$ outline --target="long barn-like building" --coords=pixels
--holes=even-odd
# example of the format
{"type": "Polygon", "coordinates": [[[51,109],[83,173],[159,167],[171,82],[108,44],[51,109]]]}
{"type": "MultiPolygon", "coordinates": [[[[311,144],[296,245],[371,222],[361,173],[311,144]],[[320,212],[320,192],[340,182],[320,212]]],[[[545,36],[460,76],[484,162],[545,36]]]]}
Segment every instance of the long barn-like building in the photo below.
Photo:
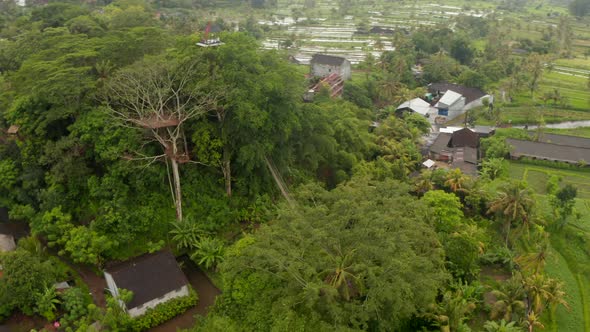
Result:
{"type": "Polygon", "coordinates": [[[546,134],[541,137],[539,141],[534,141],[515,139],[509,138],[505,140],[510,147],[510,157],[513,159],[527,158],[554,161],[563,162],[573,164],[578,164],[582,163],[586,164],[590,162],[590,139],[578,137],[562,135],[546,134]]]}

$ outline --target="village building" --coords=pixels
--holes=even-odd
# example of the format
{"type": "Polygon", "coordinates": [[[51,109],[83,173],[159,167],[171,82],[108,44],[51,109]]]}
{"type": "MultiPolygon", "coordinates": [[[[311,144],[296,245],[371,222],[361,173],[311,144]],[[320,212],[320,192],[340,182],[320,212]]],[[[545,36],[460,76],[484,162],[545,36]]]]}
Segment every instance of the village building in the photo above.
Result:
{"type": "Polygon", "coordinates": [[[15,240],[13,236],[8,234],[0,234],[0,252],[6,252],[13,251],[16,249],[16,245],[15,240]]]}
{"type": "Polygon", "coordinates": [[[449,163],[451,168],[460,168],[464,174],[477,175],[477,167],[481,157],[479,151],[480,143],[480,139],[494,134],[495,130],[494,127],[480,126],[475,128],[469,128],[453,127],[441,128],[439,134],[428,149],[428,157],[436,161],[440,161],[449,163]]]}
{"type": "Polygon", "coordinates": [[[169,251],[161,251],[153,254],[146,254],[118,264],[106,269],[104,273],[108,289],[113,296],[119,296],[119,289],[125,289],[131,291],[134,295],[128,304],[120,303],[123,309],[132,317],[136,317],[142,315],[149,309],[175,298],[189,295],[189,284],[184,274],[180,268],[173,254],[169,251]]]}
{"type": "Polygon", "coordinates": [[[9,218],[8,209],[0,206],[0,252],[6,252],[16,250],[16,244],[18,240],[28,235],[29,234],[28,225],[23,222],[10,221],[9,218]]]}
{"type": "Polygon", "coordinates": [[[461,85],[450,83],[432,83],[428,85],[429,96],[432,100],[434,107],[438,109],[438,115],[452,119],[465,112],[473,108],[484,105],[484,100],[488,100],[489,103],[493,102],[493,97],[479,89],[467,87],[461,85]]]}
{"type": "Polygon", "coordinates": [[[7,134],[12,135],[17,135],[20,129],[20,126],[16,125],[11,125],[7,130],[7,134]]]}
{"type": "Polygon", "coordinates": [[[310,62],[311,66],[311,76],[323,78],[333,74],[339,75],[343,80],[347,80],[351,79],[351,63],[346,59],[342,57],[328,55],[322,54],[314,54],[310,62]]]}
{"type": "Polygon", "coordinates": [[[540,141],[534,141],[515,139],[510,138],[506,139],[506,143],[510,146],[510,155],[511,159],[529,158],[534,159],[562,162],[573,164],[586,164],[590,162],[590,139],[578,137],[563,135],[546,134],[541,137],[540,141]]]}
{"type": "Polygon", "coordinates": [[[432,115],[436,115],[437,109],[433,107],[426,101],[420,98],[415,98],[405,102],[400,105],[396,108],[396,115],[402,115],[405,113],[416,113],[426,117],[430,117],[432,115]]]}
{"type": "Polygon", "coordinates": [[[208,23],[206,28],[204,34],[203,38],[195,45],[202,47],[211,47],[220,46],[224,44],[220,39],[219,35],[222,30],[218,25],[214,24],[208,23]]]}
{"type": "Polygon", "coordinates": [[[447,90],[442,96],[439,101],[433,106],[438,109],[438,115],[446,116],[450,118],[454,118],[462,113],[463,109],[465,105],[465,98],[459,93],[455,92],[451,90],[447,90]]]}

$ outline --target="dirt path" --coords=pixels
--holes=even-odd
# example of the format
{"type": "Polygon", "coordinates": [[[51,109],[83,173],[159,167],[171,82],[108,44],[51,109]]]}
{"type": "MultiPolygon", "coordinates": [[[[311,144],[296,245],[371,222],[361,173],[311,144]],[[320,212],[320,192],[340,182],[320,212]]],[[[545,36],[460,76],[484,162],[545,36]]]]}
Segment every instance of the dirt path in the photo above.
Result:
{"type": "Polygon", "coordinates": [[[106,308],[106,301],[104,291],[107,287],[105,279],[101,276],[97,275],[90,267],[74,264],[65,258],[61,256],[57,256],[62,262],[66,264],[78,274],[82,280],[89,288],[94,302],[98,307],[102,308],[106,308]]]}
{"type": "Polygon", "coordinates": [[[199,298],[198,305],[190,309],[184,313],[165,323],[149,330],[149,332],[175,332],[179,329],[184,329],[192,327],[195,323],[194,315],[206,315],[210,306],[214,304],[216,298],[221,292],[197,266],[191,260],[184,260],[185,264],[184,265],[185,267],[184,271],[192,286],[197,293],[199,298]]]}
{"type": "Polygon", "coordinates": [[[107,287],[105,279],[101,276],[97,276],[90,268],[84,267],[74,266],[73,268],[78,272],[80,276],[89,288],[95,304],[101,308],[106,308],[106,301],[104,291],[107,287]]]}

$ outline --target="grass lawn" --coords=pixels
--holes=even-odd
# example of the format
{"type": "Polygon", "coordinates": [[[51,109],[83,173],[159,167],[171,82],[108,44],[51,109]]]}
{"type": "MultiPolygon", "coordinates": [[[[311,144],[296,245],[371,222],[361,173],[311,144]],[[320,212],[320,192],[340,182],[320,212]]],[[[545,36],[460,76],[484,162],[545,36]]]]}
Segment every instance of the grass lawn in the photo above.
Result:
{"type": "Polygon", "coordinates": [[[558,134],[562,135],[566,135],[582,137],[590,138],[590,127],[578,127],[580,128],[563,129],[559,129],[545,128],[545,132],[550,133],[558,134]]]}
{"type": "MultiPolygon", "coordinates": [[[[578,58],[566,59],[558,59],[554,61],[555,65],[581,69],[590,70],[590,59],[586,59],[585,57],[576,57],[578,58]]],[[[588,40],[584,42],[588,43],[588,40]]],[[[590,43],[587,45],[590,46],[590,43]]]]}
{"type": "Polygon", "coordinates": [[[578,286],[577,276],[570,269],[565,258],[557,251],[553,249],[546,267],[546,273],[551,277],[560,279],[564,284],[564,289],[567,295],[567,301],[570,307],[569,312],[564,306],[559,306],[555,312],[547,311],[544,316],[548,322],[545,326],[545,331],[569,331],[573,332],[580,331],[585,331],[584,321],[579,319],[583,314],[584,307],[580,290],[578,286]]]}
{"type": "Polygon", "coordinates": [[[590,172],[559,169],[541,166],[524,164],[516,162],[511,162],[509,172],[511,177],[527,181],[527,182],[537,193],[542,195],[546,194],[546,190],[547,182],[552,175],[556,175],[561,179],[560,186],[571,184],[578,188],[578,197],[582,199],[590,199],[590,172]]]}
{"type": "Polygon", "coordinates": [[[578,198],[576,202],[576,210],[580,213],[581,219],[572,218],[562,230],[552,232],[551,239],[552,253],[546,264],[546,271],[549,276],[558,278],[564,283],[564,287],[570,307],[569,311],[561,306],[554,312],[546,312],[542,317],[547,331],[590,331],[590,173],[573,170],[565,170],[533,165],[522,164],[517,162],[510,162],[509,175],[513,179],[526,180],[537,193],[538,203],[542,213],[549,214],[550,209],[546,192],[546,184],[550,176],[555,175],[561,178],[560,185],[573,184],[578,188],[578,198]]]}

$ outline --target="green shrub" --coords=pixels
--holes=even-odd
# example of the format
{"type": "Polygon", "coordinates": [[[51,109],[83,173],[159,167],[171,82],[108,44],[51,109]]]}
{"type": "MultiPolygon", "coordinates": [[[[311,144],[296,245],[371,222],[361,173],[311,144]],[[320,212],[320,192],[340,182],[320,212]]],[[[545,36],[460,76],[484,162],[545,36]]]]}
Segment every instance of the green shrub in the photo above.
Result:
{"type": "Polygon", "coordinates": [[[171,319],[197,304],[198,300],[198,297],[195,291],[189,286],[189,295],[187,296],[176,298],[164,303],[158,305],[154,308],[148,309],[145,314],[134,319],[132,325],[134,331],[143,331],[159,325],[171,319]]]}
{"type": "Polygon", "coordinates": [[[524,157],[517,160],[518,163],[523,164],[540,166],[553,168],[556,169],[572,170],[584,172],[590,172],[590,167],[581,166],[578,164],[572,164],[563,162],[546,160],[536,159],[532,159],[524,157]]]}

